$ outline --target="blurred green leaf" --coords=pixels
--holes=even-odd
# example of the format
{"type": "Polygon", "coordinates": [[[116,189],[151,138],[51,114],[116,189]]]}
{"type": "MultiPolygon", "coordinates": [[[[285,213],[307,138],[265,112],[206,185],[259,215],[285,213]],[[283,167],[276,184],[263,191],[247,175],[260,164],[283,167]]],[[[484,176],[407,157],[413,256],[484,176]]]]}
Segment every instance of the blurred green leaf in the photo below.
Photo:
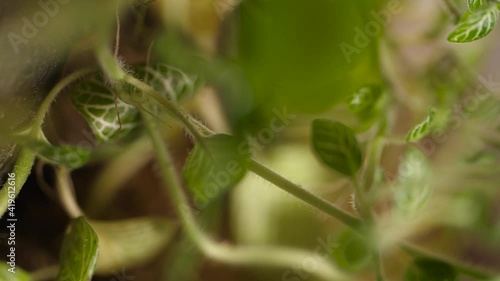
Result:
{"type": "Polygon", "coordinates": [[[87,121],[96,137],[101,142],[106,142],[121,139],[129,135],[135,129],[140,125],[140,116],[139,112],[135,107],[125,103],[117,98],[117,94],[107,85],[99,74],[95,75],[79,82],[72,90],[72,100],[73,104],[80,113],[87,121]]]}
{"type": "Polygon", "coordinates": [[[417,142],[423,138],[432,131],[435,121],[435,116],[436,112],[433,108],[429,113],[427,117],[420,123],[415,126],[407,135],[406,137],[406,141],[411,142],[417,142]]]}
{"type": "Polygon", "coordinates": [[[358,114],[368,114],[372,112],[375,108],[377,102],[382,94],[382,88],[377,85],[366,85],[359,88],[349,97],[348,102],[348,107],[351,112],[358,114]]]}
{"type": "Polygon", "coordinates": [[[68,232],[63,241],[62,249],[60,255],[60,270],[57,279],[59,281],[89,281],[93,276],[98,257],[98,238],[92,227],[88,223],[84,217],[79,217],[71,221],[68,232]]]}
{"type": "Polygon", "coordinates": [[[304,112],[311,113],[322,112],[343,101],[362,85],[381,82],[377,59],[376,44],[379,35],[383,33],[385,23],[374,19],[370,12],[373,1],[318,0],[311,4],[305,4],[300,0],[256,0],[241,2],[238,12],[238,59],[253,90],[257,102],[270,108],[287,106],[291,112],[304,112]]]}
{"type": "Polygon", "coordinates": [[[111,273],[115,270],[135,266],[148,261],[163,251],[165,247],[172,239],[177,229],[177,224],[170,220],[158,218],[137,218],[120,221],[112,221],[108,222],[98,221],[92,221],[90,222],[96,233],[99,238],[99,257],[96,268],[96,273],[111,273]]]}
{"type": "Polygon", "coordinates": [[[365,85],[359,88],[348,98],[347,103],[348,108],[351,112],[355,114],[357,118],[361,123],[359,126],[353,128],[356,132],[360,132],[364,131],[368,129],[379,120],[379,118],[382,108],[382,100],[381,98],[383,93],[381,85],[370,84],[372,85],[365,85]]]}
{"type": "Polygon", "coordinates": [[[206,139],[203,145],[197,144],[189,156],[184,169],[184,177],[189,188],[194,195],[202,200],[207,202],[211,199],[225,192],[228,188],[241,180],[246,173],[247,169],[247,163],[249,155],[241,151],[247,144],[237,138],[232,136],[219,134],[206,139]]]}
{"type": "Polygon", "coordinates": [[[142,65],[134,67],[135,76],[142,80],[144,82],[148,84],[156,90],[165,95],[168,99],[176,101],[181,101],[186,99],[193,95],[201,83],[200,77],[192,75],[188,75],[178,68],[163,63],[159,63],[151,66],[142,65]]]}
{"type": "Polygon", "coordinates": [[[456,29],[447,37],[450,42],[460,43],[471,42],[482,38],[489,34],[494,28],[497,22],[498,18],[498,10],[496,5],[485,5],[471,12],[472,11],[467,12],[460,20],[456,29]]]}
{"type": "Polygon", "coordinates": [[[312,124],[312,143],[314,149],[322,161],[331,168],[347,176],[353,176],[360,169],[362,162],[362,155],[360,147],[353,130],[341,123],[325,119],[315,119],[312,124]]]}
{"type": "Polygon", "coordinates": [[[86,164],[90,159],[91,155],[91,151],[83,147],[71,146],[67,145],[57,146],[53,146],[48,143],[40,141],[35,141],[31,140],[23,143],[24,145],[33,151],[40,157],[46,161],[50,163],[57,164],[64,166],[70,169],[76,169],[86,164]]]}
{"type": "Polygon", "coordinates": [[[406,270],[404,278],[405,281],[456,281],[458,277],[457,271],[451,266],[443,262],[430,259],[423,258],[419,258],[414,261],[406,270]]]}
{"type": "Polygon", "coordinates": [[[12,270],[10,265],[8,261],[0,261],[0,280],[3,281],[29,281],[33,280],[29,274],[14,263],[14,272],[10,271],[12,270]]]}
{"type": "Polygon", "coordinates": [[[467,2],[468,8],[470,11],[474,11],[485,5],[485,2],[489,0],[468,0],[467,2]]]}
{"type": "Polygon", "coordinates": [[[333,250],[332,256],[337,265],[341,268],[348,271],[353,272],[357,272],[364,269],[370,263],[371,257],[371,251],[370,246],[367,240],[358,234],[350,230],[345,230],[341,235],[338,240],[338,247],[333,250]]]}
{"type": "Polygon", "coordinates": [[[397,209],[405,216],[410,218],[415,216],[422,208],[431,194],[431,188],[429,183],[429,179],[431,171],[429,165],[422,152],[412,147],[405,155],[399,167],[396,189],[394,192],[394,199],[397,209]]]}

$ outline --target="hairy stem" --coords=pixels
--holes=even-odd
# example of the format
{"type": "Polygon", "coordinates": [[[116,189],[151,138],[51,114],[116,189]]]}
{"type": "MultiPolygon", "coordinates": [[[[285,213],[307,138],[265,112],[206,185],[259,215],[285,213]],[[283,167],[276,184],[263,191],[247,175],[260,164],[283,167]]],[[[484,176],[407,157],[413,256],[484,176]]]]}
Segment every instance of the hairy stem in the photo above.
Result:
{"type": "Polygon", "coordinates": [[[34,121],[31,127],[34,134],[36,130],[41,130],[44,121],[48,111],[51,105],[59,93],[65,88],[72,83],[95,70],[96,69],[86,68],[77,71],[69,75],[64,78],[49,92],[47,96],[42,103],[38,111],[34,121]]]}
{"type": "MultiPolygon", "coordinates": [[[[132,97],[130,102],[140,108],[143,107],[144,101],[157,103],[162,106],[175,118],[181,122],[194,137],[201,146],[204,142],[204,137],[200,131],[204,134],[208,134],[212,133],[199,122],[195,122],[186,114],[179,109],[177,105],[167,99],[147,84],[120,69],[109,51],[103,50],[99,50],[98,55],[105,72],[114,79],[127,83],[142,91],[144,95],[139,102],[132,97]]],[[[363,227],[362,222],[358,219],[341,210],[329,202],[313,194],[272,171],[256,161],[251,162],[252,171],[281,188],[302,200],[321,210],[345,223],[349,226],[356,230],[361,231],[363,227]]],[[[143,110],[144,115],[150,116],[143,110]]]]}
{"type": "MultiPolygon", "coordinates": [[[[42,130],[42,126],[48,111],[52,103],[60,92],[70,84],[83,76],[88,74],[93,70],[89,69],[82,69],[69,75],[60,81],[49,93],[42,103],[38,110],[34,120],[29,129],[29,134],[33,137],[40,140],[45,140],[42,130]]],[[[17,197],[31,172],[32,167],[35,161],[36,153],[27,148],[23,147],[19,152],[12,172],[15,176],[15,184],[14,191],[15,197],[17,197]]],[[[0,192],[0,217],[3,216],[9,206],[9,194],[9,186],[5,183],[0,192]]]]}
{"type": "MultiPolygon", "coordinates": [[[[274,267],[293,268],[299,265],[306,259],[313,257],[313,253],[293,249],[281,248],[234,246],[216,243],[203,233],[196,223],[194,215],[189,206],[187,198],[183,191],[174,166],[172,165],[173,161],[164,143],[160,132],[151,116],[143,112],[144,119],[160,166],[161,175],[179,217],[188,237],[195,243],[206,256],[220,262],[241,266],[274,267]]],[[[320,259],[317,267],[305,269],[310,273],[324,280],[346,280],[345,276],[335,269],[327,260],[320,259]]]]}
{"type": "Polygon", "coordinates": [[[305,189],[301,186],[292,182],[286,178],[273,171],[257,161],[252,159],[249,163],[249,170],[272,183],[278,187],[316,208],[337,219],[358,232],[364,233],[365,228],[363,222],[359,219],[349,214],[327,201],[305,189]]]}
{"type": "Polygon", "coordinates": [[[64,209],[71,218],[77,218],[83,216],[83,213],[78,204],[75,197],[74,193],[74,189],[70,174],[68,170],[65,167],[60,166],[56,167],[57,189],[58,194],[62,205],[64,209]]]}

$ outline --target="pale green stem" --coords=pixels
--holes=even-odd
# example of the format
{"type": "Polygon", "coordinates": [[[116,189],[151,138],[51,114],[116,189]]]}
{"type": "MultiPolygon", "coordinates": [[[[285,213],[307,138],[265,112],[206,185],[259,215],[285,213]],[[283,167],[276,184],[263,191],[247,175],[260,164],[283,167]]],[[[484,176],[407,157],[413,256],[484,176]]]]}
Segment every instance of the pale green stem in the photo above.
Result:
{"type": "MultiPolygon", "coordinates": [[[[301,256],[285,251],[270,251],[266,248],[261,251],[253,248],[245,249],[232,248],[226,245],[218,245],[205,236],[197,226],[184,194],[176,177],[176,171],[170,166],[171,160],[169,154],[163,144],[161,137],[153,126],[149,128],[161,168],[164,181],[168,187],[182,222],[189,236],[200,248],[206,254],[212,258],[232,264],[239,264],[246,265],[250,264],[290,266],[292,257],[301,256]]],[[[250,160],[250,170],[284,190],[334,218],[338,219],[348,226],[366,236],[367,227],[363,221],[341,210],[329,202],[313,194],[254,160],[250,160]]],[[[208,135],[215,134],[199,122],[194,121],[189,115],[185,114],[173,103],[154,90],[148,85],[123,71],[106,49],[100,48],[98,52],[99,59],[106,73],[115,80],[128,83],[136,87],[152,97],[155,102],[165,107],[170,114],[178,119],[203,146],[203,134],[208,135]]],[[[463,272],[473,276],[490,276],[468,266],[461,266],[463,272]]],[[[383,278],[381,266],[378,270],[378,279],[383,278]]],[[[151,118],[143,110],[144,119],[151,118]]],[[[152,101],[146,97],[143,101],[147,103],[152,101]]],[[[142,104],[136,104],[139,108],[143,108],[142,104]]],[[[154,122],[149,119],[149,126],[154,122]]],[[[317,270],[319,276],[321,270],[317,270]]],[[[375,253],[378,257],[380,253],[375,253]]],[[[381,263],[378,258],[377,263],[381,263]]],[[[330,270],[326,272],[335,272],[330,270]]]]}
{"type": "MultiPolygon", "coordinates": [[[[96,69],[86,68],[77,71],[69,75],[61,80],[48,94],[40,106],[34,121],[31,127],[34,134],[39,133],[35,130],[41,130],[44,121],[48,111],[53,102],[59,93],[65,88],[72,83],[84,76],[89,74],[96,69]]],[[[38,135],[34,136],[38,138],[38,135]]]]}
{"type": "Polygon", "coordinates": [[[316,195],[299,185],[294,183],[265,166],[257,161],[252,159],[249,163],[249,170],[272,183],[278,187],[298,198],[325,213],[339,220],[356,231],[363,233],[365,230],[363,222],[359,219],[349,214],[322,198],[316,195]]]}
{"type": "MultiPolygon", "coordinates": [[[[194,216],[184,193],[177,175],[177,172],[173,165],[173,160],[152,117],[143,112],[143,117],[156,153],[156,155],[160,168],[162,178],[182,224],[188,236],[200,249],[206,256],[217,261],[239,266],[280,267],[293,269],[294,267],[299,266],[307,259],[314,258],[314,254],[299,250],[282,248],[232,246],[225,244],[218,244],[205,235],[195,222],[194,216]]],[[[345,276],[334,268],[328,261],[321,259],[317,259],[317,266],[304,268],[308,273],[316,276],[324,280],[346,280],[345,276]]]]}
{"type": "Polygon", "coordinates": [[[57,191],[61,203],[64,209],[71,218],[77,218],[83,216],[83,212],[76,201],[73,184],[71,178],[70,173],[65,167],[60,166],[56,167],[57,191]]]}

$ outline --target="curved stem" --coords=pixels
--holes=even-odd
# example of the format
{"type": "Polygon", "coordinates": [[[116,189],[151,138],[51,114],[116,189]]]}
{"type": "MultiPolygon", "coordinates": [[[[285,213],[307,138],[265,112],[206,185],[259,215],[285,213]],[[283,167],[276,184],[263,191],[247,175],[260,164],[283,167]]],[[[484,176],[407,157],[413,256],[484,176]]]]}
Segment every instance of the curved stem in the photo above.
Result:
{"type": "MultiPolygon", "coordinates": [[[[187,198],[183,191],[174,166],[172,165],[173,161],[163,141],[162,137],[151,116],[143,112],[144,120],[154,147],[161,172],[162,178],[174,203],[175,209],[188,236],[200,249],[207,256],[215,260],[233,265],[246,266],[273,267],[282,267],[291,269],[302,264],[307,259],[313,257],[312,253],[307,252],[300,250],[281,248],[234,246],[223,244],[218,244],[205,235],[195,222],[195,218],[189,206],[187,198]]],[[[346,280],[345,276],[334,268],[329,262],[323,259],[318,259],[318,266],[305,268],[309,273],[325,280],[346,280]]]]}
{"type": "MultiPolygon", "coordinates": [[[[30,125],[28,133],[37,139],[41,140],[45,140],[42,130],[42,126],[48,111],[52,103],[60,92],[71,83],[93,71],[93,69],[88,68],[86,69],[82,69],[69,75],[60,81],[48,94],[40,106],[35,117],[34,122],[30,125]]],[[[15,185],[15,198],[18,195],[31,172],[32,167],[35,161],[36,153],[27,148],[21,148],[17,157],[14,168],[12,172],[16,176],[15,185]]],[[[5,183],[0,192],[0,217],[4,215],[9,205],[9,186],[5,183]]]]}
{"type": "Polygon", "coordinates": [[[86,68],[77,71],[69,75],[61,80],[48,94],[42,103],[38,111],[34,121],[31,127],[34,134],[38,133],[37,130],[41,130],[44,121],[48,111],[52,103],[60,92],[70,84],[95,70],[96,69],[90,68],[86,68]]]}
{"type": "Polygon", "coordinates": [[[56,166],[57,189],[58,194],[63,207],[68,214],[72,218],[77,218],[83,216],[83,212],[80,208],[76,200],[74,193],[74,189],[69,171],[65,168],[61,166],[57,167],[56,166]]]}

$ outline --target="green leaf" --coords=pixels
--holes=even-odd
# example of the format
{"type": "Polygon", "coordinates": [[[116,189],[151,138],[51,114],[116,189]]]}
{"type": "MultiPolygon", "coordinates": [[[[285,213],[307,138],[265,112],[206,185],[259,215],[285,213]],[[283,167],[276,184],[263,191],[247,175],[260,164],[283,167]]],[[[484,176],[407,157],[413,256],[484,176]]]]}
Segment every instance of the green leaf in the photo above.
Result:
{"type": "Polygon", "coordinates": [[[424,258],[419,258],[414,261],[406,270],[404,278],[405,281],[454,281],[458,280],[458,276],[457,272],[453,267],[446,263],[440,261],[424,258]]]}
{"type": "Polygon", "coordinates": [[[362,155],[360,147],[353,130],[341,123],[325,119],[315,119],[312,124],[312,142],[314,150],[323,162],[333,169],[347,176],[353,176],[360,169],[362,162],[362,155]]]}
{"type": "Polygon", "coordinates": [[[193,75],[189,75],[177,68],[163,63],[160,63],[153,66],[147,66],[143,65],[135,67],[135,76],[152,87],[159,92],[164,94],[168,99],[176,101],[181,101],[186,99],[193,95],[201,83],[201,79],[198,77],[193,75]]]}
{"type": "Polygon", "coordinates": [[[498,19],[498,10],[496,6],[492,5],[486,5],[475,10],[471,12],[467,12],[460,20],[456,29],[447,37],[450,42],[460,43],[471,42],[482,38],[489,34],[493,29],[498,19]]]}
{"type": "Polygon", "coordinates": [[[431,188],[429,182],[431,171],[428,162],[422,152],[417,149],[413,148],[406,153],[402,162],[399,167],[396,189],[394,193],[394,200],[397,208],[405,217],[410,218],[415,217],[425,204],[431,193],[431,188]]]}
{"type": "Polygon", "coordinates": [[[90,281],[93,275],[98,256],[98,238],[93,229],[83,217],[80,217],[72,220],[70,225],[69,230],[64,239],[60,256],[60,270],[57,279],[59,281],[90,281]]]}
{"type": "Polygon", "coordinates": [[[115,270],[135,266],[148,261],[162,252],[173,237],[177,229],[177,224],[167,219],[146,217],[142,218],[129,219],[121,221],[112,221],[108,222],[98,221],[92,221],[90,222],[96,233],[99,238],[99,257],[96,268],[96,272],[102,274],[111,273],[115,270]]]}
{"type": "Polygon", "coordinates": [[[369,12],[381,10],[374,7],[376,1],[316,0],[313,5],[305,5],[303,0],[255,0],[253,1],[243,1],[238,8],[238,16],[235,22],[238,26],[237,43],[237,59],[250,86],[256,103],[271,108],[286,106],[292,113],[304,112],[311,113],[323,112],[344,101],[361,85],[381,82],[381,77],[375,50],[379,36],[383,34],[385,25],[375,22],[369,23],[374,18],[369,12]],[[377,26],[375,32],[367,31],[372,23],[377,26]]]}
{"type": "Polygon", "coordinates": [[[246,173],[247,169],[248,154],[240,150],[248,146],[245,141],[239,141],[236,137],[219,134],[206,139],[203,146],[197,144],[187,159],[184,171],[184,177],[189,188],[195,197],[195,201],[206,205],[212,199],[218,196],[241,180],[246,173]]]}
{"type": "Polygon", "coordinates": [[[467,2],[468,8],[470,11],[474,11],[485,5],[485,4],[487,0],[468,0],[467,2]]]}
{"type": "Polygon", "coordinates": [[[341,268],[351,272],[357,272],[364,269],[370,263],[371,257],[371,249],[369,244],[367,240],[358,234],[351,230],[347,230],[340,235],[338,242],[338,247],[335,248],[332,253],[332,256],[337,265],[341,268]]]}
{"type": "Polygon", "coordinates": [[[13,270],[8,261],[0,261],[0,280],[4,281],[29,281],[33,280],[30,275],[30,274],[25,271],[17,266],[18,265],[15,265],[13,270]]]}
{"type": "Polygon", "coordinates": [[[139,112],[135,107],[125,103],[119,99],[115,98],[117,95],[103,80],[98,73],[86,79],[81,81],[73,88],[71,97],[73,104],[79,112],[87,121],[97,139],[101,142],[107,142],[113,140],[118,140],[127,136],[140,125],[140,116],[139,112]]]}
{"type": "Polygon", "coordinates": [[[90,160],[91,152],[90,150],[83,147],[71,146],[67,145],[57,146],[53,146],[47,143],[40,141],[29,140],[31,141],[24,142],[23,145],[24,145],[36,153],[40,157],[46,161],[50,163],[57,164],[64,166],[71,169],[76,169],[86,164],[90,160]]]}
{"type": "Polygon", "coordinates": [[[429,113],[427,117],[420,123],[415,126],[407,135],[405,139],[409,142],[417,142],[423,138],[432,131],[433,128],[435,123],[435,116],[436,112],[433,108],[429,113]]]}

